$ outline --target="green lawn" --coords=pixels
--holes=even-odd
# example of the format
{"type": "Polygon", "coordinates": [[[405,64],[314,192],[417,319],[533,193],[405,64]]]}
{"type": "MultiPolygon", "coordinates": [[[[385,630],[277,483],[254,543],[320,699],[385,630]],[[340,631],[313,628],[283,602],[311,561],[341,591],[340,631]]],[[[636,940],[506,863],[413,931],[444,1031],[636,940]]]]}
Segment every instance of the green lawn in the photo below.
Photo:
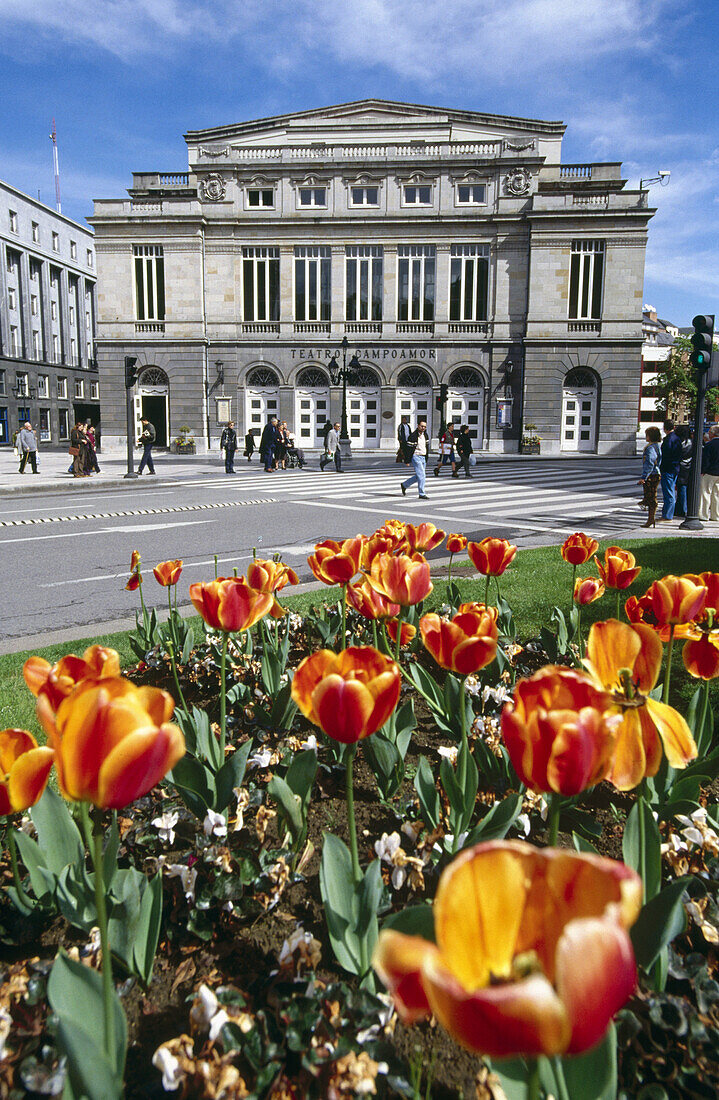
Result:
{"type": "MultiPolygon", "coordinates": [[[[556,604],[567,612],[570,606],[571,567],[562,560],[557,547],[521,550],[500,581],[501,591],[512,607],[520,638],[535,636],[556,604]]],[[[653,581],[669,573],[701,572],[719,568],[719,540],[704,538],[620,539],[620,546],[633,552],[642,570],[634,584],[622,596],[622,606],[628,595],[641,595],[653,581]]],[[[0,656],[0,728],[15,727],[26,728],[38,734],[34,711],[34,700],[25,686],[22,676],[22,665],[32,651],[0,656]]],[[[125,632],[34,650],[51,662],[70,652],[81,654],[87,645],[97,642],[118,649],[123,665],[134,663],[125,632]]],[[[453,569],[467,600],[483,600],[485,583],[467,560],[455,562],[453,569]]],[[[283,598],[282,603],[292,609],[302,613],[314,605],[337,598],[338,590],[323,588],[317,591],[283,598]]],[[[592,621],[615,616],[615,594],[609,591],[605,597],[584,609],[582,619],[585,629],[592,621]]],[[[444,601],[446,582],[438,578],[427,606],[436,606],[444,601]]],[[[693,685],[677,676],[677,687],[684,698],[693,685]]],[[[595,568],[590,565],[578,569],[578,575],[594,574],[595,568]]],[[[196,616],[190,620],[200,630],[200,619],[196,616]]],[[[681,668],[681,658],[677,655],[677,669],[681,668]]],[[[494,600],[495,590],[493,583],[490,596],[494,600]]],[[[609,541],[599,545],[601,553],[609,541]]]]}

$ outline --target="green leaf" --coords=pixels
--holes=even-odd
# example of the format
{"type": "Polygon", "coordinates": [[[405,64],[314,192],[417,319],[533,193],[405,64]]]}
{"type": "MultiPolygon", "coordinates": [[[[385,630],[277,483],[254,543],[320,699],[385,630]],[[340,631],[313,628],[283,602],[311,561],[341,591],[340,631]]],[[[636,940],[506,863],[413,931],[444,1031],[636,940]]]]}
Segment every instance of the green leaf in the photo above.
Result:
{"type": "Polygon", "coordinates": [[[104,1006],[101,973],[69,958],[61,948],[51,970],[47,988],[48,1000],[60,1023],[59,1033],[61,1045],[68,1057],[69,1070],[75,1091],[80,1095],[84,1094],[91,1100],[113,1100],[121,1095],[127,1039],[127,1023],[121,1003],[114,990],[112,1007],[115,1035],[114,1065],[110,1065],[105,1055],[104,1042],[104,1006]],[[93,1072],[103,1073],[95,1080],[93,1072]],[[111,1080],[105,1075],[111,1069],[111,1080]],[[101,1083],[105,1085],[105,1092],[100,1087],[101,1083]]]}
{"type": "Polygon", "coordinates": [[[140,978],[145,986],[149,985],[158,944],[162,917],[162,878],[160,872],[147,884],[143,893],[135,943],[133,951],[134,971],[140,978]]]}
{"type": "Polygon", "coordinates": [[[425,903],[406,908],[389,916],[383,923],[382,929],[391,929],[409,935],[421,936],[431,942],[435,942],[435,935],[433,909],[431,905],[425,903]]]}
{"type": "Polygon", "coordinates": [[[649,900],[658,893],[661,885],[661,844],[660,835],[650,807],[644,798],[639,796],[626,821],[622,844],[624,862],[641,875],[644,885],[644,899],[649,900]]]}
{"type": "Polygon", "coordinates": [[[113,810],[111,824],[103,856],[103,878],[106,890],[109,890],[112,884],[113,878],[118,869],[117,856],[119,845],[119,831],[117,821],[117,813],[113,810]]]}
{"type": "Polygon", "coordinates": [[[50,901],[55,892],[58,878],[45,865],[43,856],[37,843],[21,831],[15,831],[15,840],[20,857],[28,872],[32,889],[38,901],[45,903],[50,901]]]}
{"type": "Polygon", "coordinates": [[[296,844],[304,831],[304,825],[301,799],[297,798],[285,780],[274,774],[267,786],[268,793],[278,804],[287,827],[292,834],[293,840],[296,844]]]}
{"type": "Polygon", "coordinates": [[[109,935],[111,950],[123,964],[129,972],[134,973],[135,948],[138,938],[142,898],[147,886],[146,877],[134,868],[129,868],[118,871],[111,897],[112,903],[109,922],[109,935]]]}
{"type": "Polygon", "coordinates": [[[387,798],[391,796],[391,785],[389,781],[402,762],[399,751],[395,745],[379,732],[370,738],[366,739],[363,745],[363,755],[375,776],[382,797],[387,798]]]}
{"type": "Polygon", "coordinates": [[[295,754],[285,776],[285,781],[294,794],[299,795],[304,807],[309,805],[311,793],[317,771],[318,763],[316,752],[310,748],[295,754]]]}
{"type": "Polygon", "coordinates": [[[209,788],[208,781],[211,777],[203,764],[188,751],[178,762],[168,775],[167,779],[176,789],[189,809],[201,820],[206,816],[207,810],[214,802],[214,797],[209,788]]]}
{"type": "Polygon", "coordinates": [[[59,909],[68,922],[88,933],[97,923],[97,914],[94,887],[94,874],[87,871],[84,865],[68,865],[62,872],[57,882],[56,897],[59,909]]]}
{"type": "Polygon", "coordinates": [[[435,783],[435,779],[428,761],[426,757],[421,755],[414,780],[414,785],[417,792],[423,817],[426,823],[433,828],[437,827],[439,822],[440,808],[439,796],[435,783]]]}
{"type": "Polygon", "coordinates": [[[688,885],[693,880],[693,876],[684,876],[671,882],[659,893],[648,901],[643,907],[636,922],[630,930],[630,934],[638,964],[646,971],[651,967],[664,947],[671,943],[674,938],[683,932],[686,926],[686,915],[682,899],[688,885]]]}
{"type": "Polygon", "coordinates": [[[84,847],[81,834],[64,799],[48,786],[39,802],[29,811],[38,835],[38,843],[41,849],[45,866],[57,876],[69,863],[76,863],[84,859],[84,847]]]}
{"type": "Polygon", "coordinates": [[[444,696],[442,690],[430,673],[417,663],[410,663],[407,670],[410,677],[422,692],[427,696],[433,708],[441,711],[444,707],[444,696]]]}
{"type": "Polygon", "coordinates": [[[527,1094],[528,1067],[522,1058],[504,1059],[491,1063],[492,1073],[497,1076],[507,1100],[526,1100],[527,1094]]]}
{"type": "Polygon", "coordinates": [[[474,829],[465,844],[465,848],[482,841],[503,839],[520,814],[521,812],[523,799],[521,794],[508,796],[494,805],[474,829]]]}
{"type": "Polygon", "coordinates": [[[330,940],[336,957],[341,966],[351,973],[360,975],[361,969],[359,942],[355,931],[356,921],[356,899],[351,856],[347,847],[340,839],[325,832],[320,867],[320,886],[330,940]]]}
{"type": "Polygon", "coordinates": [[[597,848],[589,841],[587,839],[576,832],[572,832],[572,837],[575,849],[579,852],[594,854],[598,854],[597,848]]]}
{"type": "Polygon", "coordinates": [[[248,758],[252,748],[252,740],[248,741],[227,758],[225,762],[215,775],[215,781],[216,793],[213,807],[217,813],[225,810],[231,801],[234,788],[240,787],[244,779],[248,758]]]}
{"type": "Polygon", "coordinates": [[[356,929],[357,936],[367,940],[367,957],[369,960],[377,938],[377,914],[382,894],[383,886],[380,859],[375,859],[368,865],[358,889],[358,915],[356,929]]]}
{"type": "Polygon", "coordinates": [[[556,1096],[569,1096],[573,1100],[615,1100],[617,1093],[617,1075],[616,1032],[611,1023],[602,1041],[581,1055],[540,1060],[540,1078],[546,1090],[556,1096]],[[564,1089],[560,1082],[563,1075],[564,1089]]]}

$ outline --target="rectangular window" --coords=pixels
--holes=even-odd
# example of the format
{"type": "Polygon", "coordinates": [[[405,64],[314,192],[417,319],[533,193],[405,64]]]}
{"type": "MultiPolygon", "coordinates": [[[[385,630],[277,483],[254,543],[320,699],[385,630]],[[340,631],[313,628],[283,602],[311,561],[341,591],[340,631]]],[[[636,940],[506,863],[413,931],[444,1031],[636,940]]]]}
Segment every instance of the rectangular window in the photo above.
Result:
{"type": "Polygon", "coordinates": [[[75,379],[74,386],[74,395],[76,399],[84,399],[84,383],[82,379],[75,379]]]}
{"type": "Polygon", "coordinates": [[[0,395],[5,395],[6,390],[5,385],[5,371],[0,369],[0,395]]]}
{"type": "Polygon", "coordinates": [[[13,232],[18,232],[18,221],[17,212],[9,209],[9,220],[10,230],[13,232]]]}
{"type": "Polygon", "coordinates": [[[51,439],[50,420],[50,409],[39,409],[39,437],[41,441],[47,441],[51,439]]]}
{"type": "Polygon", "coordinates": [[[279,322],[280,306],[279,279],[279,247],[243,247],[243,321],[248,322],[279,322]]]}
{"type": "Polygon", "coordinates": [[[165,320],[165,291],[163,246],[159,245],[135,245],[133,249],[135,276],[135,309],[136,320],[161,322],[165,320]]]}
{"type": "Polygon", "coordinates": [[[14,311],[17,309],[17,296],[15,288],[8,288],[8,306],[9,310],[14,311]]]}
{"type": "Polygon", "coordinates": [[[378,206],[379,200],[379,188],[376,186],[368,187],[351,187],[351,201],[353,206],[378,206]]]}
{"type": "Polygon", "coordinates": [[[70,325],[75,325],[75,309],[74,305],[69,305],[69,321],[70,325]]]}
{"type": "Polygon", "coordinates": [[[383,314],[383,248],[379,246],[346,246],[346,321],[381,321],[383,314]]]}
{"type": "Polygon", "coordinates": [[[568,314],[570,319],[590,320],[601,318],[605,244],[604,240],[573,240],[571,246],[568,314]]]}
{"type": "Polygon", "coordinates": [[[274,192],[272,188],[263,189],[261,188],[249,188],[247,194],[248,206],[252,208],[272,208],[274,205],[274,192]]]}
{"type": "Polygon", "coordinates": [[[77,342],[73,337],[70,342],[70,350],[71,364],[76,365],[78,361],[77,352],[77,342]]]}
{"type": "Polygon", "coordinates": [[[457,184],[457,205],[483,205],[486,201],[486,186],[483,184],[471,184],[469,185],[457,184]]]}
{"type": "Polygon", "coordinates": [[[49,393],[48,376],[41,373],[38,377],[38,397],[43,398],[49,398],[49,393]]]}
{"type": "Polygon", "coordinates": [[[52,248],[54,252],[59,252],[59,237],[58,233],[54,232],[52,234],[52,248]]]}
{"type": "Polygon", "coordinates": [[[77,246],[76,242],[71,240],[70,243],[70,255],[72,259],[77,259],[77,246]]]}
{"type": "Polygon", "coordinates": [[[87,266],[92,268],[94,264],[93,254],[92,250],[88,249],[87,252],[87,266]]]}
{"type": "Polygon", "coordinates": [[[57,302],[53,300],[51,303],[51,320],[56,321],[57,319],[57,302]]]}
{"type": "Polygon", "coordinates": [[[32,333],[33,353],[35,360],[39,361],[42,357],[42,352],[41,335],[39,330],[33,330],[32,333]]]}
{"type": "Polygon", "coordinates": [[[435,246],[412,245],[398,247],[398,311],[397,316],[399,321],[433,321],[435,304],[435,246]]]}
{"type": "Polygon", "coordinates": [[[487,317],[488,293],[489,246],[480,244],[451,245],[450,256],[450,304],[449,317],[450,321],[485,321],[487,317]]]}
{"type": "Polygon", "coordinates": [[[7,407],[0,407],[0,444],[9,442],[8,415],[8,411],[7,407]]]}
{"type": "Polygon", "coordinates": [[[327,203],[326,195],[328,190],[324,187],[317,188],[299,188],[299,205],[305,207],[326,207],[327,203]]]}
{"type": "Polygon", "coordinates": [[[31,412],[30,407],[20,406],[18,408],[18,422],[21,424],[31,421],[31,412]]]}
{"type": "Polygon", "coordinates": [[[295,321],[329,321],[331,313],[331,250],[329,246],[299,246],[294,248],[295,264],[295,321]]]}
{"type": "Polygon", "coordinates": [[[39,224],[35,222],[32,222],[32,238],[33,242],[38,243],[40,237],[39,228],[39,224]]]}
{"type": "Polygon", "coordinates": [[[432,197],[432,189],[430,185],[423,185],[419,186],[409,185],[404,186],[404,201],[405,205],[431,205],[432,197]]]}
{"type": "Polygon", "coordinates": [[[60,342],[58,334],[53,334],[52,338],[53,348],[53,361],[57,363],[61,362],[60,342]]]}
{"type": "Polygon", "coordinates": [[[37,295],[31,295],[31,314],[34,316],[38,316],[39,310],[39,304],[37,295]]]}
{"type": "Polygon", "coordinates": [[[57,377],[57,395],[58,399],[65,400],[67,399],[67,379],[63,377],[57,377]]]}
{"type": "Polygon", "coordinates": [[[16,374],[16,389],[17,387],[19,397],[28,397],[28,377],[27,373],[18,371],[16,374]]]}
{"type": "Polygon", "coordinates": [[[10,326],[10,348],[12,356],[19,357],[22,353],[18,326],[10,326]]]}
{"type": "Polygon", "coordinates": [[[59,437],[60,441],[69,439],[69,410],[61,407],[58,411],[59,423],[59,437]]]}
{"type": "Polygon", "coordinates": [[[99,382],[95,381],[90,381],[90,400],[99,400],[99,382]]]}

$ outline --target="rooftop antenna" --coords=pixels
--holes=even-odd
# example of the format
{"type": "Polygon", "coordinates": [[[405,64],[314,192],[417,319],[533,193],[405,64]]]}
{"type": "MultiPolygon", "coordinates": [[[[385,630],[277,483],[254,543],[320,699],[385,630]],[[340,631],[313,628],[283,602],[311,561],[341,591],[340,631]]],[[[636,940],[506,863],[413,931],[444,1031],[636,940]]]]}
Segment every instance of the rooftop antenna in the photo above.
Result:
{"type": "Polygon", "coordinates": [[[53,117],[52,124],[52,130],[49,136],[53,144],[53,160],[55,185],[56,211],[61,214],[60,180],[59,173],[59,167],[56,130],[55,120],[53,117]]]}

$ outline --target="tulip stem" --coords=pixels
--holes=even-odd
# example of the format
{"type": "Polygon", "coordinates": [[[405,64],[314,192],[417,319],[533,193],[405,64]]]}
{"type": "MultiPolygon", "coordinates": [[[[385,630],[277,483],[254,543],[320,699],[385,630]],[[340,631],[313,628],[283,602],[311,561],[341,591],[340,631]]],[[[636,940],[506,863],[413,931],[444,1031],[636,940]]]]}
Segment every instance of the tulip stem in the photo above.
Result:
{"type": "Polygon", "coordinates": [[[695,740],[698,745],[700,755],[704,755],[710,746],[705,744],[704,731],[706,723],[707,717],[709,698],[709,680],[704,680],[703,685],[702,700],[700,716],[699,722],[696,728],[696,735],[695,740]]]}
{"type": "Polygon", "coordinates": [[[450,551],[450,555],[448,569],[448,581],[447,583],[448,589],[451,584],[451,574],[453,554],[450,551]]]}
{"type": "MultiPolygon", "coordinates": [[[[461,709],[461,745],[458,760],[457,784],[464,797],[467,780],[467,767],[469,751],[466,723],[466,697],[465,692],[466,676],[462,676],[460,680],[459,704],[461,709]]],[[[461,820],[457,819],[452,848],[453,855],[458,850],[461,832],[466,823],[463,815],[461,820]]],[[[471,810],[469,816],[471,820],[471,810]]]]}
{"type": "MultiPolygon", "coordinates": [[[[357,747],[356,743],[349,746],[345,757],[346,773],[346,803],[353,879],[356,888],[359,888],[362,878],[359,858],[354,807],[353,774],[353,765],[357,747]]],[[[368,966],[365,934],[361,934],[357,936],[359,941],[361,979],[366,974],[368,966]]]]}
{"type": "Polygon", "coordinates": [[[540,1072],[538,1059],[533,1059],[529,1064],[527,1080],[527,1087],[526,1094],[527,1100],[541,1100],[540,1072]]]}
{"type": "Polygon", "coordinates": [[[220,665],[221,679],[220,714],[220,745],[221,749],[220,758],[220,765],[224,763],[226,740],[226,662],[229,639],[229,633],[223,631],[223,637],[221,655],[221,667],[220,665]]]}
{"type": "Polygon", "coordinates": [[[576,578],[577,564],[573,562],[572,567],[572,578],[571,599],[572,603],[574,600],[574,591],[576,582],[576,578]]]}
{"type": "Polygon", "coordinates": [[[379,643],[377,625],[377,623],[375,619],[371,620],[372,624],[373,640],[374,647],[379,650],[379,643]]]}
{"type": "Polygon", "coordinates": [[[147,632],[149,621],[149,615],[145,604],[143,595],[142,590],[142,581],[140,578],[138,585],[139,594],[140,598],[143,615],[143,623],[147,632]]]}
{"type": "Polygon", "coordinates": [[[484,602],[485,606],[488,606],[489,590],[490,580],[490,576],[488,573],[486,577],[485,589],[484,602]]]}
{"type": "Polygon", "coordinates": [[[404,606],[401,604],[397,621],[397,636],[395,650],[395,660],[398,665],[400,664],[401,634],[401,631],[404,613],[404,606]]]}
{"type": "Polygon", "coordinates": [[[620,608],[620,597],[621,593],[619,587],[616,590],[616,619],[620,620],[621,611],[620,608]]]}
{"type": "Polygon", "coordinates": [[[675,624],[671,624],[668,646],[666,667],[662,697],[662,701],[667,705],[669,700],[669,694],[670,678],[673,652],[675,624]]]}
{"type": "Polygon", "coordinates": [[[553,1069],[558,1092],[558,1100],[571,1100],[568,1090],[564,1073],[562,1058],[558,1056],[554,1056],[549,1059],[553,1069]]]}
{"type": "Polygon", "coordinates": [[[17,893],[19,901],[29,909],[33,908],[34,904],[24,890],[20,877],[17,856],[17,850],[12,821],[8,821],[7,828],[8,848],[10,856],[11,867],[15,889],[17,893]]]}
{"type": "Polygon", "coordinates": [[[577,604],[577,631],[580,661],[584,659],[584,647],[581,628],[581,604],[577,604]]]}
{"type": "Polygon", "coordinates": [[[171,593],[171,588],[168,587],[168,602],[169,608],[168,631],[168,645],[173,675],[174,680],[180,703],[185,713],[188,713],[187,705],[179,681],[175,653],[175,633],[171,593]]]}
{"type": "Polygon", "coordinates": [[[501,598],[501,594],[499,581],[498,576],[495,576],[495,582],[497,594],[497,609],[501,598]]]}
{"type": "Polygon", "coordinates": [[[560,798],[557,794],[553,793],[549,797],[549,813],[547,835],[547,845],[551,847],[555,846],[557,841],[558,836],[561,804],[560,798]]]}
{"type": "Polygon", "coordinates": [[[103,859],[103,833],[100,823],[91,819],[87,802],[81,802],[81,812],[86,835],[86,839],[93,863],[95,898],[102,956],[102,974],[105,1048],[110,1065],[116,1066],[114,1015],[114,990],[111,953],[109,942],[103,859]]]}
{"type": "Polygon", "coordinates": [[[347,591],[347,584],[341,585],[341,628],[340,651],[344,650],[346,647],[346,613],[347,591]]]}

